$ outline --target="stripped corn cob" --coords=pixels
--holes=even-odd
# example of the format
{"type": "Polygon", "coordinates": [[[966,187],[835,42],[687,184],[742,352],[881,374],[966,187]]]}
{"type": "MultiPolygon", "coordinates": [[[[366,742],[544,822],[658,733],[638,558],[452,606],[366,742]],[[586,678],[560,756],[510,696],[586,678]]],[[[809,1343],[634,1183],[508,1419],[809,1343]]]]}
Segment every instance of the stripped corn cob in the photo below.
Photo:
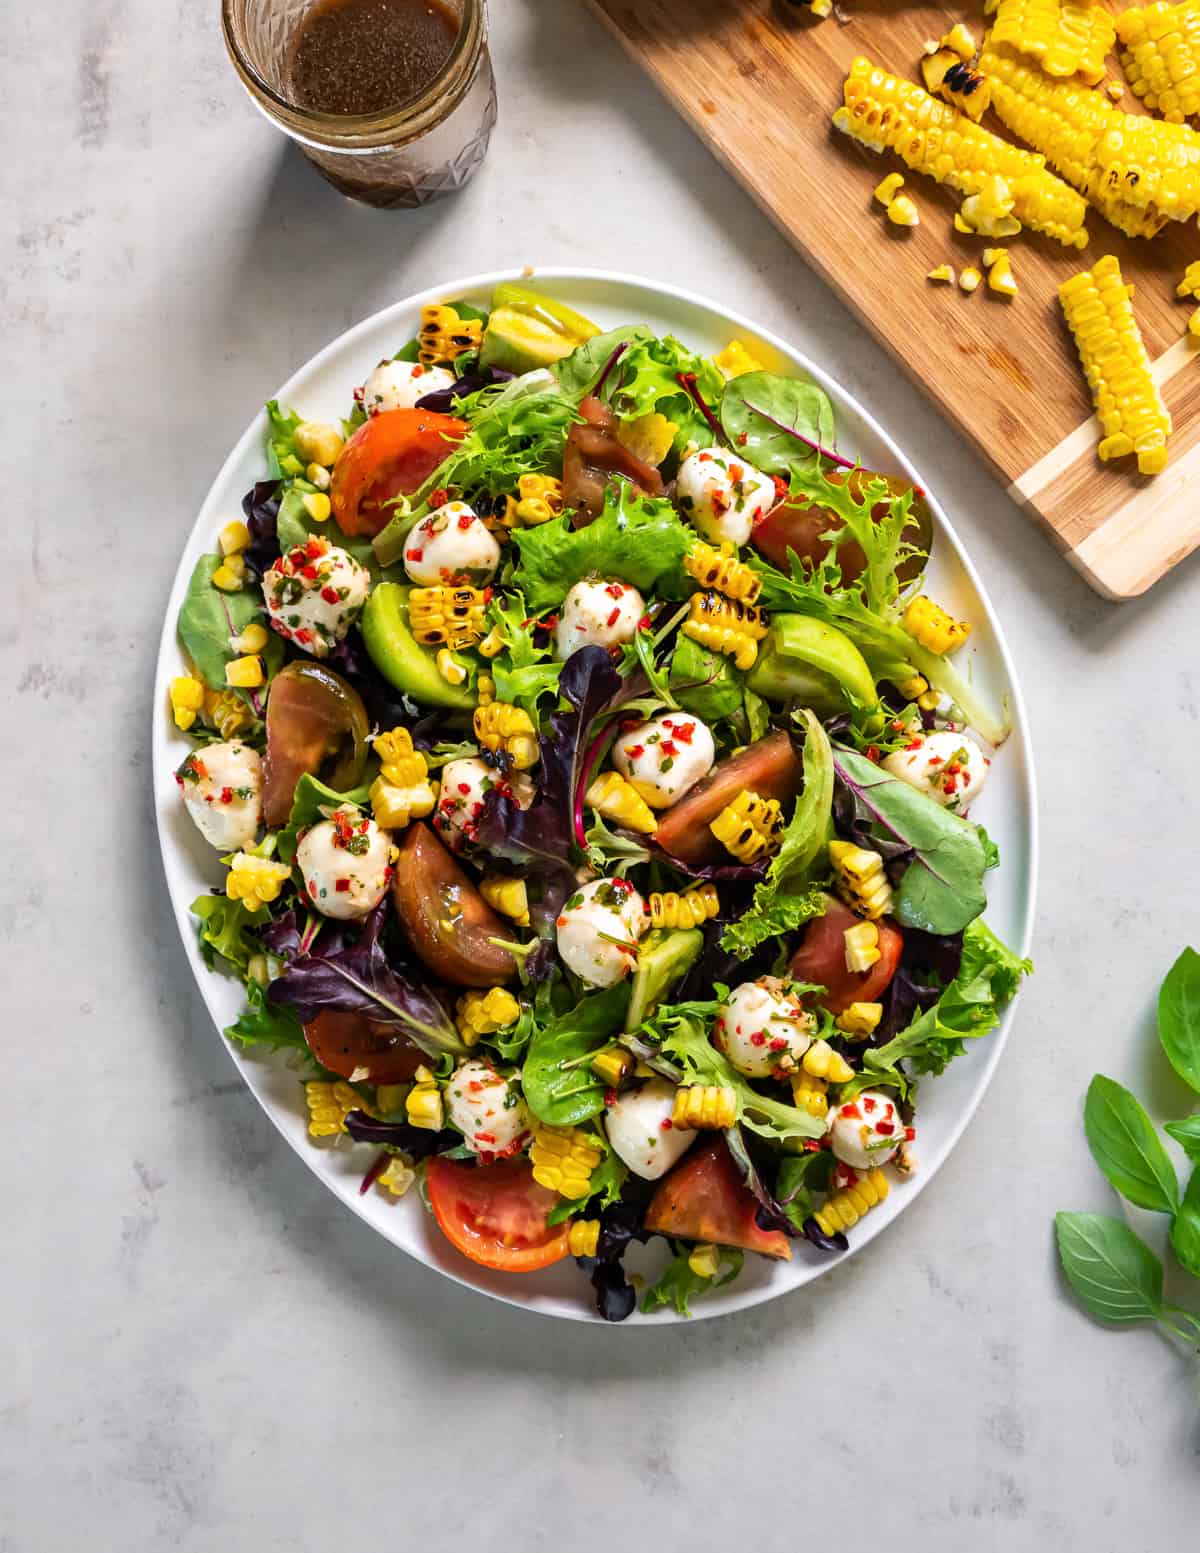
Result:
{"type": "Polygon", "coordinates": [[[993,174],[1002,177],[1010,187],[1015,215],[1022,223],[1069,246],[1084,247],[1088,239],[1083,225],[1087,207],[1083,199],[1045,169],[1045,158],[1016,148],[980,127],[915,84],[890,75],[861,56],[854,61],[844,84],[844,105],[833,115],[833,125],[876,151],[892,150],[909,166],[965,194],[976,194],[993,174]]]}
{"type": "Polygon", "coordinates": [[[736,559],[735,548],[730,541],[723,542],[719,550],[699,540],[693,545],[684,562],[685,569],[703,588],[712,590],[748,605],[754,604],[761,592],[762,580],[750,567],[736,559]]]}
{"type": "Polygon", "coordinates": [[[970,622],[956,620],[946,611],[923,594],[912,599],[905,609],[902,623],[910,635],[931,652],[941,655],[949,653],[964,643],[972,630],[970,622]]]}
{"type": "Polygon", "coordinates": [[[1193,2],[1173,5],[1161,0],[1156,4],[1128,9],[1116,18],[1116,32],[1121,44],[1120,60],[1132,90],[1152,112],[1173,123],[1183,123],[1186,118],[1200,114],[1200,11],[1193,2]]]}
{"type": "Polygon", "coordinates": [[[1105,74],[1105,57],[1113,48],[1115,29],[1114,18],[1103,6],[1087,0],[988,0],[984,10],[995,17],[990,35],[991,43],[1011,46],[1034,60],[1048,75],[1056,77],[1080,76],[1088,85],[1099,85],[1105,74]]]}
{"type": "Polygon", "coordinates": [[[603,817],[627,828],[645,834],[652,834],[657,828],[657,821],[653,812],[630,782],[618,772],[606,771],[597,777],[589,786],[585,794],[585,803],[597,811],[603,817]]]}
{"type": "Polygon", "coordinates": [[[737,1120],[737,1098],[733,1087],[692,1085],[679,1087],[675,1093],[671,1122],[673,1127],[688,1130],[723,1130],[733,1126],[737,1120]]]}
{"type": "Polygon", "coordinates": [[[889,1183],[880,1169],[873,1168],[860,1175],[854,1172],[855,1179],[829,1199],[814,1217],[823,1234],[830,1235],[850,1228],[873,1207],[885,1200],[889,1192],[889,1183]]]}
{"type": "Polygon", "coordinates": [[[574,1257],[594,1257],[597,1253],[599,1234],[601,1225],[599,1219],[578,1219],[571,1222],[568,1233],[568,1246],[569,1254],[574,1257]]]}
{"type": "Polygon", "coordinates": [[[491,591],[469,587],[432,586],[413,588],[408,597],[409,621],[413,634],[419,643],[430,645],[445,645],[457,650],[470,648],[481,639],[485,630],[484,617],[491,591]]]}
{"type": "Polygon", "coordinates": [[[783,827],[781,806],[776,799],[764,799],[750,790],[744,790],[710,823],[709,830],[733,856],[743,863],[753,863],[763,856],[776,850],[780,844],[783,827]]]}
{"type": "Polygon", "coordinates": [[[452,362],[465,352],[479,349],[482,337],[482,321],[462,319],[453,306],[446,304],[431,304],[422,308],[419,342],[418,359],[424,365],[444,364],[452,362]]]}
{"type": "Polygon", "coordinates": [[[825,1080],[829,1083],[841,1084],[847,1082],[853,1075],[853,1070],[843,1057],[838,1053],[825,1040],[816,1040],[806,1051],[801,1061],[802,1070],[811,1077],[825,1080]]]}
{"type": "Polygon", "coordinates": [[[877,852],[836,838],[829,845],[829,857],[834,869],[837,894],[858,914],[873,921],[891,910],[893,898],[882,856],[877,852]]]}
{"type": "Polygon", "coordinates": [[[528,770],[537,763],[539,756],[535,727],[528,713],[512,704],[494,701],[476,707],[473,724],[476,737],[486,749],[496,752],[503,748],[517,770],[528,770]]]}
{"type": "Polygon", "coordinates": [[[713,591],[703,591],[691,595],[689,617],[681,627],[683,634],[701,645],[731,657],[738,669],[745,671],[753,667],[757,657],[757,644],[768,632],[765,616],[755,607],[736,600],[728,599],[713,591]]]}
{"type": "Polygon", "coordinates": [[[602,1149],[591,1135],[579,1128],[559,1128],[537,1125],[530,1148],[533,1179],[539,1184],[565,1197],[575,1199],[587,1196],[592,1173],[604,1157],[602,1149]]]}
{"type": "Polygon", "coordinates": [[[813,1076],[802,1070],[792,1075],[790,1079],[794,1106],[812,1116],[819,1118],[824,1117],[828,1113],[827,1080],[813,1076]]]}
{"type": "Polygon", "coordinates": [[[689,928],[698,926],[717,915],[720,909],[719,893],[713,883],[705,883],[684,892],[651,893],[648,900],[650,923],[653,928],[689,928]]]}
{"type": "Polygon", "coordinates": [[[1152,377],[1150,362],[1130,304],[1130,288],[1124,285],[1117,259],[1111,254],[1059,286],[1060,302],[1077,346],[1104,435],[1097,450],[1102,461],[1136,454],[1140,473],[1153,474],[1165,467],[1171,420],[1152,377]]]}

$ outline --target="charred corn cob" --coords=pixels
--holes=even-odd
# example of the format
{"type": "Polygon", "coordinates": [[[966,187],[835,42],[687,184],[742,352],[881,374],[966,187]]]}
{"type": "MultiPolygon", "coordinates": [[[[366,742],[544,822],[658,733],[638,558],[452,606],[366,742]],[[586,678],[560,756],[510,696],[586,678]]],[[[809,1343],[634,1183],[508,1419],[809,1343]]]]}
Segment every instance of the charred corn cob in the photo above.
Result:
{"type": "Polygon", "coordinates": [[[469,649],[482,638],[485,632],[485,612],[491,595],[490,590],[481,590],[470,587],[432,586],[412,588],[408,596],[409,624],[417,641],[426,645],[444,645],[456,650],[469,649]]]}
{"type": "Polygon", "coordinates": [[[938,655],[947,654],[963,644],[972,630],[970,622],[956,620],[926,595],[917,595],[907,606],[903,615],[903,626],[921,646],[938,655]]]}
{"type": "Polygon", "coordinates": [[[1114,19],[1104,6],[1088,0],[987,0],[985,11],[994,16],[990,37],[993,44],[1008,45],[1035,60],[1048,75],[1058,77],[1080,76],[1088,85],[1097,85],[1104,79],[1106,55],[1113,49],[1115,30],[1114,19]]]}
{"type": "Polygon", "coordinates": [[[724,541],[719,550],[699,540],[692,547],[684,561],[685,570],[705,589],[711,590],[748,605],[754,605],[761,591],[762,580],[750,567],[737,559],[732,541],[724,541]]]}
{"type": "Polygon", "coordinates": [[[686,1130],[723,1130],[733,1126],[737,1120],[737,1098],[733,1087],[692,1085],[676,1088],[671,1120],[673,1127],[686,1130]]]}
{"type": "Polygon", "coordinates": [[[1171,4],[1161,2],[1127,10],[1116,17],[1116,33],[1121,45],[1120,60],[1132,90],[1145,104],[1147,108],[1169,122],[1180,123],[1200,113],[1200,11],[1194,3],[1171,4]]]}
{"type": "Polygon", "coordinates": [[[877,151],[892,150],[909,166],[969,196],[978,192],[990,176],[999,175],[1008,184],[1013,200],[1013,213],[1021,222],[1069,246],[1086,246],[1085,200],[1045,169],[1045,159],[1000,140],[915,84],[896,78],[861,57],[854,60],[844,85],[844,105],[833,115],[834,126],[877,151]]]}
{"type": "Polygon", "coordinates": [[[487,903],[497,912],[513,921],[518,926],[529,926],[530,920],[527,887],[523,879],[497,875],[484,876],[480,886],[480,892],[487,903]]]}
{"type": "Polygon", "coordinates": [[[539,1184],[568,1198],[575,1199],[588,1195],[591,1175],[604,1156],[603,1150],[592,1136],[580,1128],[557,1128],[538,1124],[535,1128],[530,1149],[533,1179],[539,1184]]]}
{"type": "Polygon", "coordinates": [[[829,845],[829,857],[834,869],[837,893],[856,913],[871,920],[878,919],[891,910],[892,892],[881,855],[877,852],[836,838],[829,845]]]}
{"type": "Polygon", "coordinates": [[[345,1118],[350,1110],[362,1108],[363,1104],[360,1095],[346,1082],[333,1083],[314,1081],[304,1084],[306,1102],[309,1113],[309,1135],[315,1138],[333,1137],[345,1131],[345,1118]]]}
{"type": "Polygon", "coordinates": [[[752,863],[777,849],[780,843],[783,827],[781,807],[777,800],[763,798],[749,790],[744,790],[710,823],[709,830],[733,856],[743,863],[752,863]]]}
{"type": "Polygon", "coordinates": [[[590,1065],[592,1072],[608,1087],[614,1089],[632,1074],[636,1064],[632,1055],[626,1048],[614,1045],[603,1049],[592,1058],[590,1065]]]}
{"type": "Polygon", "coordinates": [[[433,1073],[428,1067],[422,1065],[417,1068],[414,1083],[405,1100],[406,1113],[409,1124],[423,1130],[440,1131],[444,1124],[444,1106],[441,1092],[433,1073]]]}
{"type": "Polygon", "coordinates": [[[592,781],[585,794],[585,803],[597,811],[601,816],[627,828],[645,834],[652,834],[657,828],[657,821],[653,812],[630,782],[617,771],[605,771],[592,781]]]}
{"type": "Polygon", "coordinates": [[[801,1066],[804,1072],[811,1077],[824,1080],[828,1083],[839,1084],[848,1082],[854,1071],[841,1055],[836,1052],[825,1040],[816,1040],[808,1049],[801,1060],[801,1066]]]}
{"type": "Polygon", "coordinates": [[[881,959],[878,928],[874,921],[864,921],[844,930],[844,958],[847,971],[857,974],[865,973],[881,959]]]}
{"type": "Polygon", "coordinates": [[[520,1015],[520,1005],[515,997],[503,987],[496,986],[486,991],[472,990],[459,997],[456,1004],[456,1025],[467,1047],[475,1045],[482,1036],[489,1035],[516,1022],[520,1015]]]}
{"type": "Polygon", "coordinates": [[[713,883],[704,883],[684,892],[651,893],[648,900],[648,912],[652,928],[689,928],[698,926],[717,915],[720,909],[719,893],[713,883]]]}
{"type": "MultiPolygon", "coordinates": [[[[964,23],[958,22],[940,40],[939,47],[948,48],[964,61],[972,61],[977,51],[977,44],[974,36],[964,23]]],[[[927,48],[927,52],[931,53],[935,50],[927,48]]]]}
{"type": "Polygon", "coordinates": [[[587,1258],[596,1256],[601,1225],[599,1219],[576,1219],[571,1222],[568,1232],[568,1248],[570,1256],[587,1258]]]}
{"type": "Polygon", "coordinates": [[[473,722],[476,738],[483,747],[494,753],[502,749],[510,756],[515,769],[528,770],[537,764],[539,753],[535,727],[528,713],[512,704],[493,701],[477,707],[473,722]]]}
{"type": "Polygon", "coordinates": [[[875,1002],[854,1002],[837,1017],[835,1022],[838,1029],[853,1039],[864,1039],[873,1034],[882,1019],[883,1005],[875,1002]]]}
{"type": "Polygon", "coordinates": [[[682,633],[703,646],[731,657],[739,670],[747,670],[754,666],[758,651],[757,642],[767,635],[768,627],[763,613],[753,606],[740,601],[726,598],[714,591],[706,590],[691,595],[689,617],[681,626],[682,633]]]}
{"type": "Polygon", "coordinates": [[[987,108],[990,98],[990,84],[985,76],[964,60],[959,53],[947,47],[940,47],[932,54],[927,55],[921,59],[921,72],[927,90],[938,95],[973,121],[978,122],[987,108]]]}
{"type": "Polygon", "coordinates": [[[812,1076],[802,1069],[798,1072],[792,1075],[790,1079],[794,1106],[812,1116],[819,1118],[826,1116],[828,1111],[828,1082],[824,1079],[812,1076]]]}
{"type": "Polygon", "coordinates": [[[1098,451],[1101,461],[1136,454],[1139,472],[1153,475],[1165,467],[1171,420],[1152,377],[1150,364],[1130,302],[1131,288],[1124,286],[1117,258],[1111,254],[1059,286],[1060,302],[1077,346],[1103,432],[1098,451]]]}
{"type": "Polygon", "coordinates": [[[851,1228],[873,1207],[885,1200],[889,1191],[889,1183],[880,1169],[872,1168],[860,1175],[855,1173],[856,1179],[832,1196],[814,1216],[823,1234],[830,1235],[851,1228]]]}
{"type": "Polygon", "coordinates": [[[430,304],[423,307],[418,338],[418,359],[423,365],[450,364],[465,352],[479,349],[482,339],[482,321],[463,319],[452,305],[444,304],[430,304]]]}

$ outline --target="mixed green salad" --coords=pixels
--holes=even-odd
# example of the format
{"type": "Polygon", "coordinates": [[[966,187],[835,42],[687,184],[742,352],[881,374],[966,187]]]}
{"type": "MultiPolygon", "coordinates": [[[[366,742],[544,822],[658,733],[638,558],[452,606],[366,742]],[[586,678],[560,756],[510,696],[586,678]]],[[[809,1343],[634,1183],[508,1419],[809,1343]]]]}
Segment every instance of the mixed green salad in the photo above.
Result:
{"type": "Polygon", "coordinates": [[[170,684],[173,720],[193,745],[175,774],[186,810],[227,867],[223,886],[192,903],[206,962],[245,983],[246,1007],[227,1035],[242,1047],[289,1052],[301,1077],[313,1140],[361,1149],[364,1192],[418,1193],[458,1252],[488,1267],[523,1272],[575,1257],[605,1318],[623,1320],[639,1300],[622,1260],[630,1243],[664,1238],[670,1261],[640,1303],[677,1309],[737,1276],[747,1253],[784,1260],[845,1250],[848,1230],[916,1166],[920,1084],[993,1028],[1027,967],[982,920],[996,847],[970,814],[1009,726],[953,662],[970,629],[920,591],[932,528],[923,492],[839,455],[831,403],[816,384],[767,372],[744,340],[708,358],[637,323],[605,332],[552,297],[504,284],[486,313],[459,300],[424,309],[418,336],[373,370],[336,426],[269,404],[265,475],[195,569],[178,624],[189,669],[170,684]]]}

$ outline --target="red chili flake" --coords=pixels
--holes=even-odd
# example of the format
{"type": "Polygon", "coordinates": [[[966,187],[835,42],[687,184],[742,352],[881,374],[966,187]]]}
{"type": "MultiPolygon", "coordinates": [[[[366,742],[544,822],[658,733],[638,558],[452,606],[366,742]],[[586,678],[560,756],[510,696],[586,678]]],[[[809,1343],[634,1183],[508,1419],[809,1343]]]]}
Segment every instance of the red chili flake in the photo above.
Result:
{"type": "Polygon", "coordinates": [[[700,452],[697,456],[699,462],[705,462],[712,461],[712,454],[708,452],[700,452]]]}
{"type": "Polygon", "coordinates": [[[627,746],[625,752],[628,759],[635,760],[641,757],[645,752],[645,746],[639,743],[635,745],[627,746]]]}
{"type": "Polygon", "coordinates": [[[616,624],[620,617],[620,609],[614,607],[608,616],[606,622],[606,627],[611,629],[616,624]]]}
{"type": "Polygon", "coordinates": [[[556,920],[556,926],[561,929],[567,925],[568,919],[565,915],[560,915],[556,920]]]}
{"type": "Polygon", "coordinates": [[[660,751],[664,756],[675,757],[678,753],[678,746],[671,740],[665,740],[661,743],[660,751]]]}
{"type": "Polygon", "coordinates": [[[293,567],[299,567],[307,558],[305,548],[297,546],[289,554],[287,558],[287,564],[293,567]]]}
{"type": "Polygon", "coordinates": [[[779,1052],[787,1049],[788,1042],[785,1038],[781,1037],[771,1038],[769,1045],[772,1052],[779,1052]]]}
{"type": "Polygon", "coordinates": [[[603,1099],[605,1107],[611,1107],[617,1102],[617,1092],[615,1088],[610,1088],[605,1090],[603,1099]]]}
{"type": "MultiPolygon", "coordinates": [[[[943,764],[943,757],[935,755],[930,757],[928,762],[931,767],[935,767],[943,764]]],[[[953,766],[947,766],[947,771],[953,770],[953,766]]]]}
{"type": "Polygon", "coordinates": [[[768,1039],[763,1031],[756,1031],[750,1035],[749,1039],[752,1045],[759,1047],[766,1045],[768,1039]]]}
{"type": "Polygon", "coordinates": [[[233,800],[233,792],[231,786],[226,786],[222,788],[220,795],[220,802],[223,804],[230,804],[233,800]]]}
{"type": "Polygon", "coordinates": [[[710,494],[711,505],[714,513],[717,517],[723,516],[729,509],[731,505],[722,493],[715,491],[710,494]]]}
{"type": "Polygon", "coordinates": [[[475,519],[472,514],[460,514],[457,520],[457,527],[461,530],[466,530],[470,528],[475,519]]]}
{"type": "Polygon", "coordinates": [[[865,757],[873,763],[878,764],[880,760],[880,748],[876,745],[872,744],[867,749],[865,757]]]}
{"type": "Polygon", "coordinates": [[[468,1082],[468,1089],[473,1093],[481,1092],[484,1086],[479,1080],[472,1080],[468,1082]]]}
{"type": "Polygon", "coordinates": [[[448,500],[448,491],[444,488],[438,487],[432,492],[429,499],[431,507],[435,509],[445,504],[448,500]]]}
{"type": "Polygon", "coordinates": [[[730,464],[728,467],[728,474],[732,481],[736,483],[743,481],[745,477],[745,471],[743,467],[737,464],[730,464]]]}
{"type": "Polygon", "coordinates": [[[336,892],[341,893],[347,893],[350,889],[350,879],[347,877],[341,877],[336,880],[335,887],[336,892]]]}
{"type": "Polygon", "coordinates": [[[861,1112],[855,1102],[849,1102],[841,1107],[839,1111],[839,1115],[845,1118],[857,1119],[861,1118],[861,1112]]]}
{"type": "Polygon", "coordinates": [[[777,475],[772,477],[775,490],[776,502],[781,502],[786,499],[789,493],[788,483],[781,477],[777,475]]]}
{"type": "Polygon", "coordinates": [[[671,1130],[673,1125],[670,1118],[664,1118],[660,1124],[660,1130],[665,1131],[671,1130]]]}
{"type": "Polygon", "coordinates": [[[943,791],[948,795],[952,795],[956,792],[958,784],[954,777],[948,775],[943,784],[943,791]]]}
{"type": "Polygon", "coordinates": [[[890,1136],[895,1130],[893,1122],[881,1121],[875,1125],[875,1131],[882,1136],[890,1136]]]}
{"type": "Polygon", "coordinates": [[[736,438],[738,446],[745,446],[748,441],[748,432],[743,432],[736,438]]]}
{"type": "Polygon", "coordinates": [[[695,723],[681,724],[677,723],[671,726],[674,736],[680,741],[688,745],[692,743],[695,730],[695,723]]]}
{"type": "Polygon", "coordinates": [[[548,631],[553,631],[559,623],[559,617],[557,613],[551,613],[542,624],[542,628],[548,631]]]}
{"type": "Polygon", "coordinates": [[[623,597],[624,591],[623,585],[618,583],[609,583],[605,588],[606,594],[615,599],[619,599],[623,597]]]}
{"type": "Polygon", "coordinates": [[[312,561],[325,555],[329,547],[325,540],[314,537],[308,541],[305,547],[305,555],[312,561]]]}
{"type": "Polygon", "coordinates": [[[477,1141],[493,1144],[498,1141],[494,1134],[482,1132],[478,1132],[474,1135],[477,1141]]]}
{"type": "Polygon", "coordinates": [[[472,806],[471,815],[473,819],[478,819],[483,810],[484,806],[482,801],[477,800],[472,806]]]}
{"type": "Polygon", "coordinates": [[[866,1097],[862,1102],[864,1111],[868,1114],[872,1113],[877,1107],[877,1102],[874,1098],[866,1097]]]}
{"type": "Polygon", "coordinates": [[[320,595],[323,600],[332,605],[338,605],[341,601],[336,589],[328,585],[322,588],[320,595]]]}
{"type": "Polygon", "coordinates": [[[307,628],[297,628],[294,634],[294,639],[303,645],[311,642],[313,638],[313,632],[307,628]]]}
{"type": "Polygon", "coordinates": [[[622,895],[631,893],[633,889],[631,882],[627,879],[623,878],[615,878],[610,881],[612,889],[615,894],[622,895]]]}
{"type": "Polygon", "coordinates": [[[823,1146],[824,1140],[805,1139],[803,1142],[803,1148],[805,1152],[819,1152],[823,1146]]]}
{"type": "Polygon", "coordinates": [[[650,630],[652,622],[649,614],[643,614],[638,621],[638,629],[643,630],[650,630]]]}
{"type": "Polygon", "coordinates": [[[423,557],[423,550],[419,548],[414,548],[406,551],[405,554],[406,559],[417,562],[421,561],[423,557]]]}
{"type": "Polygon", "coordinates": [[[470,784],[466,782],[459,782],[457,785],[457,789],[460,794],[467,795],[470,791],[470,784]]]}
{"type": "Polygon", "coordinates": [[[181,787],[183,786],[183,778],[177,771],[175,774],[175,779],[178,785],[181,787]]]}
{"type": "Polygon", "coordinates": [[[915,1127],[909,1126],[904,1129],[905,1141],[914,1141],[916,1134],[915,1127]]]}
{"type": "Polygon", "coordinates": [[[917,750],[922,748],[923,740],[918,737],[909,741],[904,747],[907,751],[917,750]]]}

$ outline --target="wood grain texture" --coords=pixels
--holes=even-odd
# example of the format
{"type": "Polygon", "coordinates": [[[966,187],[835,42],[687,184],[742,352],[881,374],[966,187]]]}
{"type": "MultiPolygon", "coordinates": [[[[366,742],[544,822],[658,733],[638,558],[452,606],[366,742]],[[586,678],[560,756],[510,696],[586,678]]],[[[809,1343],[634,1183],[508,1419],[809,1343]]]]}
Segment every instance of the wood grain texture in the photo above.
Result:
{"type": "MultiPolygon", "coordinates": [[[[1094,212],[1087,220],[1092,242],[1081,254],[1027,231],[1008,242],[1021,293],[1011,303],[983,289],[970,296],[924,279],[937,263],[979,264],[984,242],[952,231],[957,197],[921,175],[906,172],[906,186],[921,211],[921,225],[910,232],[889,226],[871,191],[883,172],[902,168],[897,158],[876,155],[833,131],[829,123],[851,60],[862,53],[887,70],[918,80],[922,42],[941,35],[960,12],[887,0],[862,0],[846,19],[820,22],[778,0],[586,0],[589,5],[798,249],[994,468],[1021,506],[1044,523],[1061,549],[1097,591],[1115,600],[1139,595],[1200,543],[1200,380],[1186,328],[1192,305],[1173,296],[1178,276],[1200,253],[1196,226],[1173,223],[1154,241],[1125,238],[1094,212]],[[1139,476],[1133,463],[1100,464],[1089,395],[1057,302],[1057,284],[1106,253],[1115,253],[1135,291],[1134,308],[1175,424],[1168,469],[1153,479],[1139,476]]],[[[974,6],[964,19],[981,35],[985,18],[974,6]]],[[[990,113],[984,125],[1012,139],[990,113]]],[[[1108,79],[1123,79],[1113,55],[1108,79]]],[[[1128,90],[1120,106],[1138,111],[1128,90]]]]}

